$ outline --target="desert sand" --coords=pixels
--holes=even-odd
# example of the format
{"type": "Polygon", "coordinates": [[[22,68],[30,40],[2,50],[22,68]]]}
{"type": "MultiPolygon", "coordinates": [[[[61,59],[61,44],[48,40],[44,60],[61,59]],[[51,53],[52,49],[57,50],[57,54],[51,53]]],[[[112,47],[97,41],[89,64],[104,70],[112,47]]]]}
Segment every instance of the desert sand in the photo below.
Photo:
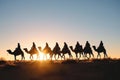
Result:
{"type": "Polygon", "coordinates": [[[120,80],[119,74],[120,72],[120,60],[118,59],[103,59],[101,60],[95,59],[93,60],[80,60],[78,61],[74,60],[56,61],[34,61],[36,60],[30,61],[5,61],[1,60],[0,63],[0,80],[120,80]]]}

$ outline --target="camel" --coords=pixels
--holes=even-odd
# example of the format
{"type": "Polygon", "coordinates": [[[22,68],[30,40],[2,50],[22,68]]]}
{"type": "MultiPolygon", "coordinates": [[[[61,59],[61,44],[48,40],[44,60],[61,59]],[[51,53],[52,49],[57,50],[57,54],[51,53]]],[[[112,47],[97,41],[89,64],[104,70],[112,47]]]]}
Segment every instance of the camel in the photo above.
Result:
{"type": "Polygon", "coordinates": [[[101,57],[100,53],[102,53],[103,51],[104,57],[105,58],[107,58],[108,57],[106,51],[106,50],[103,45],[102,40],[98,48],[95,47],[97,46],[93,46],[93,49],[98,53],[97,58],[100,56],[101,59],[101,57]]]}
{"type": "Polygon", "coordinates": [[[47,54],[51,55],[50,56],[51,61],[52,59],[52,51],[47,42],[46,45],[44,49],[43,48],[43,51],[41,47],[38,47],[39,51],[43,52],[45,55],[47,60],[47,54]]]}
{"type": "Polygon", "coordinates": [[[94,58],[94,55],[90,46],[89,42],[87,41],[85,46],[83,50],[84,54],[84,58],[85,57],[89,58],[87,59],[91,58],[91,54],[94,58]],[[89,54],[89,57],[87,57],[87,54],[89,54]]]}
{"type": "Polygon", "coordinates": [[[74,49],[73,50],[73,46],[70,46],[70,49],[75,53],[76,57],[76,59],[78,59],[80,58],[82,54],[84,58],[83,51],[82,45],[78,44],[80,43],[78,41],[74,49]],[[78,58],[78,54],[79,54],[79,58],[78,58]]]}
{"type": "Polygon", "coordinates": [[[13,55],[14,55],[14,60],[16,60],[16,56],[22,55],[21,56],[21,60],[25,59],[24,54],[25,53],[21,50],[20,45],[20,43],[18,43],[18,47],[12,52],[10,49],[6,51],[10,54],[13,55]]]}
{"type": "Polygon", "coordinates": [[[62,59],[60,48],[58,43],[56,41],[56,44],[54,48],[53,49],[53,54],[56,61],[60,56],[62,59]],[[57,54],[58,56],[56,59],[57,54]]]}
{"type": "Polygon", "coordinates": [[[68,54],[69,55],[69,59],[72,59],[73,57],[69,49],[67,44],[66,43],[65,41],[64,43],[64,47],[63,47],[61,52],[62,56],[62,59],[63,57],[65,61],[65,54],[68,54]]]}
{"type": "Polygon", "coordinates": [[[33,60],[33,55],[36,54],[37,54],[37,59],[39,57],[39,53],[34,42],[33,41],[33,45],[29,51],[27,50],[29,49],[25,48],[24,49],[26,53],[30,54],[30,59],[33,60]]]}

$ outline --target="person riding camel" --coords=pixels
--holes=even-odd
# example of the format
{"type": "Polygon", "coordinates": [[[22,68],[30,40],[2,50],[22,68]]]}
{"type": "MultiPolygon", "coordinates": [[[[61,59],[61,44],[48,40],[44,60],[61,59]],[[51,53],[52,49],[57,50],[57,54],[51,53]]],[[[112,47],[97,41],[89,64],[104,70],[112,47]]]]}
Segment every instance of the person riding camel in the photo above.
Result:
{"type": "Polygon", "coordinates": [[[87,50],[91,49],[90,44],[87,40],[86,42],[85,49],[87,50]]]}
{"type": "Polygon", "coordinates": [[[101,40],[99,47],[103,47],[103,42],[101,40]]]}
{"type": "Polygon", "coordinates": [[[79,50],[83,48],[82,47],[77,40],[77,43],[75,47],[76,47],[75,50],[79,50]]]}
{"type": "Polygon", "coordinates": [[[66,43],[65,41],[64,43],[64,48],[62,49],[63,53],[65,51],[66,53],[69,49],[67,44],[66,43]]]}
{"type": "Polygon", "coordinates": [[[32,46],[30,51],[34,53],[38,52],[36,46],[34,42],[33,41],[33,46],[32,46]]]}
{"type": "Polygon", "coordinates": [[[99,47],[97,48],[102,49],[104,48],[103,42],[101,40],[99,47]]]}
{"type": "Polygon", "coordinates": [[[44,53],[49,52],[50,49],[51,51],[51,49],[48,44],[47,42],[46,45],[44,49],[43,50],[44,53]]]}
{"type": "Polygon", "coordinates": [[[18,45],[16,49],[14,50],[17,51],[20,52],[18,51],[22,52],[21,47],[19,42],[18,45]]]}

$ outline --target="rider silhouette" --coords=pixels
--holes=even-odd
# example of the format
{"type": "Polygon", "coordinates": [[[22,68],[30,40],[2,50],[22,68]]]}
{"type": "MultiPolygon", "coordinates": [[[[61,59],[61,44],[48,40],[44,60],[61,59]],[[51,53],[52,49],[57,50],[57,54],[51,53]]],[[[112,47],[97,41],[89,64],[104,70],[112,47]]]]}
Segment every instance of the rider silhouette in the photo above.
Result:
{"type": "Polygon", "coordinates": [[[104,48],[103,43],[101,40],[99,47],[97,48],[102,49],[104,48]]]}
{"type": "Polygon", "coordinates": [[[79,42],[77,42],[76,47],[79,47],[80,46],[79,42]]]}
{"type": "Polygon", "coordinates": [[[90,50],[91,49],[90,44],[88,41],[86,41],[85,50],[90,50]]]}
{"type": "Polygon", "coordinates": [[[69,47],[68,46],[64,41],[64,47],[65,49],[69,47]]]}
{"type": "Polygon", "coordinates": [[[21,46],[20,48],[20,43],[18,43],[18,47],[20,50],[21,46]]]}
{"type": "Polygon", "coordinates": [[[77,40],[77,43],[75,47],[75,49],[76,51],[81,49],[81,46],[77,40]]]}
{"type": "Polygon", "coordinates": [[[64,46],[62,50],[63,52],[67,52],[69,49],[67,44],[65,43],[67,42],[64,42],[64,46]]]}
{"type": "Polygon", "coordinates": [[[34,42],[33,43],[33,44],[31,48],[31,50],[35,48],[36,48],[36,46],[34,42]]]}
{"type": "Polygon", "coordinates": [[[86,43],[85,47],[86,45],[86,47],[90,47],[90,44],[87,40],[86,43]]]}
{"type": "Polygon", "coordinates": [[[46,45],[44,49],[50,48],[49,47],[49,46],[47,42],[46,41],[46,45]]]}
{"type": "Polygon", "coordinates": [[[59,50],[60,52],[60,48],[58,43],[56,41],[56,46],[55,46],[58,52],[59,50]]]}
{"type": "Polygon", "coordinates": [[[33,41],[33,46],[32,46],[30,51],[34,53],[38,52],[37,51],[37,49],[35,43],[33,41]]]}
{"type": "Polygon", "coordinates": [[[43,50],[44,53],[49,52],[50,49],[51,51],[51,49],[46,41],[46,45],[44,49],[43,50]]]}
{"type": "Polygon", "coordinates": [[[55,59],[57,54],[58,54],[58,59],[60,55],[61,56],[60,52],[61,54],[60,48],[58,42],[56,42],[56,44],[54,48],[53,47],[53,52],[55,55],[55,59]]]}
{"type": "Polygon", "coordinates": [[[20,43],[18,43],[18,45],[16,49],[15,50],[15,51],[18,56],[19,53],[23,53],[22,49],[21,48],[20,43]]]}
{"type": "Polygon", "coordinates": [[[103,42],[101,40],[99,47],[102,46],[103,46],[103,42]]]}
{"type": "Polygon", "coordinates": [[[16,50],[21,51],[22,51],[20,45],[20,44],[19,42],[17,47],[16,50]]]}

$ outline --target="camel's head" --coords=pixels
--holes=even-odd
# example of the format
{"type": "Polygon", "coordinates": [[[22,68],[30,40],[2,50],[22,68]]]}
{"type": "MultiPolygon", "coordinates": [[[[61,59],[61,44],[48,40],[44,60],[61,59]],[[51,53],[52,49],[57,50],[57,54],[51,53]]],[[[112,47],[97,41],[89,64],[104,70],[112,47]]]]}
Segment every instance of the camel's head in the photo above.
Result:
{"type": "Polygon", "coordinates": [[[73,49],[73,46],[70,46],[70,49],[73,49]]]}
{"type": "Polygon", "coordinates": [[[94,50],[96,50],[96,46],[92,46],[94,50]]]}
{"type": "Polygon", "coordinates": [[[91,47],[96,48],[94,45],[91,47]]]}
{"type": "Polygon", "coordinates": [[[23,50],[28,51],[27,48],[23,48],[23,50]]]}
{"type": "Polygon", "coordinates": [[[43,49],[40,47],[37,48],[41,51],[43,49]]]}
{"type": "Polygon", "coordinates": [[[13,53],[10,49],[6,51],[10,54],[14,54],[13,53]]]}

